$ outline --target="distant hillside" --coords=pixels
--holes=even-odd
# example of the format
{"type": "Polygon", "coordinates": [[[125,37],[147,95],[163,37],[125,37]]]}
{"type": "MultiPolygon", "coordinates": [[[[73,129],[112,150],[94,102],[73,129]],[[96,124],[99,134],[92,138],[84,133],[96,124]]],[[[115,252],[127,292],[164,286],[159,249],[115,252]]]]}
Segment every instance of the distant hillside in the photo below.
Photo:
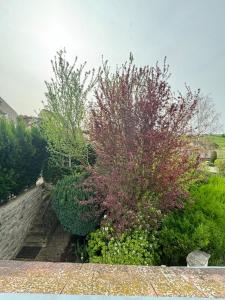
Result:
{"type": "Polygon", "coordinates": [[[201,137],[201,141],[205,143],[211,144],[213,145],[214,143],[215,148],[221,149],[225,149],[225,135],[217,134],[219,135],[214,134],[216,135],[205,135],[201,137]]]}

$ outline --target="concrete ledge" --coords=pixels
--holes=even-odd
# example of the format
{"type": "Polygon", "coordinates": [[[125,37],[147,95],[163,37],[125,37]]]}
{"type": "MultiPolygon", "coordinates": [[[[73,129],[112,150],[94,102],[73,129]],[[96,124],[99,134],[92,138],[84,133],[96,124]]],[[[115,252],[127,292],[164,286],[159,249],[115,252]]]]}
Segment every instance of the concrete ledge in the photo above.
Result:
{"type": "MultiPolygon", "coordinates": [[[[53,300],[106,300],[104,299],[111,300],[151,300],[155,299],[160,300],[171,300],[171,298],[172,297],[144,296],[113,296],[89,295],[68,295],[40,294],[27,294],[21,293],[23,294],[13,293],[15,294],[9,293],[0,293],[0,300],[53,300]]],[[[180,300],[184,299],[185,300],[189,299],[191,300],[196,299],[196,298],[190,297],[173,297],[172,299],[175,300],[180,300]]],[[[206,300],[209,298],[197,298],[198,300],[206,300]]]]}
{"type": "Polygon", "coordinates": [[[225,268],[201,268],[157,267],[129,266],[90,264],[55,263],[37,262],[7,261],[0,261],[0,293],[31,293],[85,295],[148,296],[163,296],[174,297],[178,296],[189,297],[217,297],[221,298],[225,297],[225,268]]]}

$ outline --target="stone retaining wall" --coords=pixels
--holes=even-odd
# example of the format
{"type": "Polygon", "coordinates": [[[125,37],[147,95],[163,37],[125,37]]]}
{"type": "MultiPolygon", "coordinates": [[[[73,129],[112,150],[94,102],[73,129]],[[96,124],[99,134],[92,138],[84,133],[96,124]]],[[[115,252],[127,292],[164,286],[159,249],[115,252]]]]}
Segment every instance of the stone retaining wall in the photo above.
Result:
{"type": "Polygon", "coordinates": [[[32,188],[18,196],[16,198],[1,206],[0,207],[0,260],[7,259],[11,259],[15,258],[15,257],[22,246],[24,240],[32,222],[34,219],[42,203],[43,199],[42,194],[43,194],[43,190],[41,186],[37,186],[32,188]]]}

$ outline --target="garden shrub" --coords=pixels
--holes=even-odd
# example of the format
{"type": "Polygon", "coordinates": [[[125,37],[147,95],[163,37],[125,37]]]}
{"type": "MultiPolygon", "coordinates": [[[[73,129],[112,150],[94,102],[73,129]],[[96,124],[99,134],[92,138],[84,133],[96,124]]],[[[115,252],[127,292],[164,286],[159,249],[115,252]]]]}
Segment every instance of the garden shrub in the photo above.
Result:
{"type": "Polygon", "coordinates": [[[208,252],[211,256],[209,263],[212,265],[225,265],[225,182],[225,178],[214,176],[209,179],[208,183],[193,186],[191,190],[191,194],[193,201],[187,204],[186,205],[183,211],[174,212],[167,216],[163,222],[162,229],[159,235],[159,239],[162,249],[162,263],[170,265],[185,265],[188,253],[194,250],[202,250],[208,252]]]}
{"type": "Polygon", "coordinates": [[[225,159],[217,159],[215,163],[216,166],[218,167],[219,173],[221,176],[225,176],[225,159]]]}
{"type": "Polygon", "coordinates": [[[96,208],[92,203],[88,201],[94,195],[94,191],[85,187],[84,183],[88,176],[88,173],[83,172],[73,175],[67,176],[58,182],[54,190],[52,197],[52,201],[53,207],[60,222],[67,231],[75,235],[84,236],[89,233],[95,229],[99,222],[99,217],[96,212],[95,214],[96,208]]]}
{"type": "Polygon", "coordinates": [[[54,162],[52,153],[50,156],[48,153],[48,159],[45,161],[42,174],[45,181],[46,182],[50,183],[55,184],[65,176],[68,176],[72,174],[74,169],[66,167],[62,165],[59,165],[55,160],[54,162]]]}
{"type": "Polygon", "coordinates": [[[39,128],[27,128],[22,120],[18,119],[17,123],[13,123],[13,122],[4,118],[0,118],[0,203],[5,202],[12,194],[16,195],[24,189],[34,184],[41,172],[46,155],[45,143],[38,129],[39,128]]]}
{"type": "MultiPolygon", "coordinates": [[[[50,183],[55,184],[65,176],[67,176],[71,175],[75,173],[79,170],[83,168],[80,162],[75,159],[72,156],[71,161],[71,167],[69,167],[68,162],[68,157],[66,162],[65,157],[61,154],[57,154],[52,151],[51,153],[48,153],[48,157],[45,161],[45,163],[43,169],[43,177],[45,181],[50,183]]],[[[96,160],[96,156],[95,152],[93,148],[90,144],[87,144],[85,149],[87,153],[88,160],[88,164],[92,166],[95,162],[96,160]]]]}
{"type": "MultiPolygon", "coordinates": [[[[190,140],[186,137],[190,136],[191,125],[197,111],[198,93],[192,93],[188,87],[185,95],[175,95],[168,82],[169,70],[165,63],[161,69],[158,65],[153,67],[145,66],[141,68],[136,66],[131,55],[130,60],[119,67],[112,73],[107,63],[104,63],[95,92],[96,101],[92,108],[90,116],[89,129],[90,140],[96,148],[97,159],[92,176],[97,186],[105,196],[102,200],[102,208],[106,210],[111,221],[118,232],[130,229],[136,221],[137,213],[141,202],[142,210],[151,212],[143,220],[143,224],[148,224],[147,219],[153,218],[152,208],[165,212],[182,207],[188,195],[187,190],[192,178],[193,171],[200,161],[190,153],[190,140]],[[151,192],[150,198],[145,196],[147,192],[151,192]],[[142,202],[143,197],[147,200],[142,202]]],[[[155,214],[157,219],[160,214],[155,214]]]]}
{"type": "Polygon", "coordinates": [[[129,231],[123,233],[118,236],[115,236],[112,227],[102,227],[89,235],[88,246],[89,261],[92,263],[119,264],[138,265],[153,265],[158,263],[157,244],[154,234],[149,234],[147,230],[140,229],[136,229],[129,231]]]}

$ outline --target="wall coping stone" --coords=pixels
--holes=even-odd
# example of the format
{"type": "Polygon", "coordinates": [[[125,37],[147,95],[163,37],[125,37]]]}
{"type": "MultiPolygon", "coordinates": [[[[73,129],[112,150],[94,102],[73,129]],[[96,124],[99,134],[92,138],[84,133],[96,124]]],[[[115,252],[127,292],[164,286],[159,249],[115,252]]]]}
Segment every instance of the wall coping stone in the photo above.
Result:
{"type": "Polygon", "coordinates": [[[54,294],[99,295],[154,296],[166,296],[174,297],[178,296],[189,297],[217,297],[221,298],[225,297],[225,268],[204,268],[170,267],[134,266],[91,264],[61,263],[39,262],[8,261],[0,261],[0,293],[31,293],[54,294]]]}

